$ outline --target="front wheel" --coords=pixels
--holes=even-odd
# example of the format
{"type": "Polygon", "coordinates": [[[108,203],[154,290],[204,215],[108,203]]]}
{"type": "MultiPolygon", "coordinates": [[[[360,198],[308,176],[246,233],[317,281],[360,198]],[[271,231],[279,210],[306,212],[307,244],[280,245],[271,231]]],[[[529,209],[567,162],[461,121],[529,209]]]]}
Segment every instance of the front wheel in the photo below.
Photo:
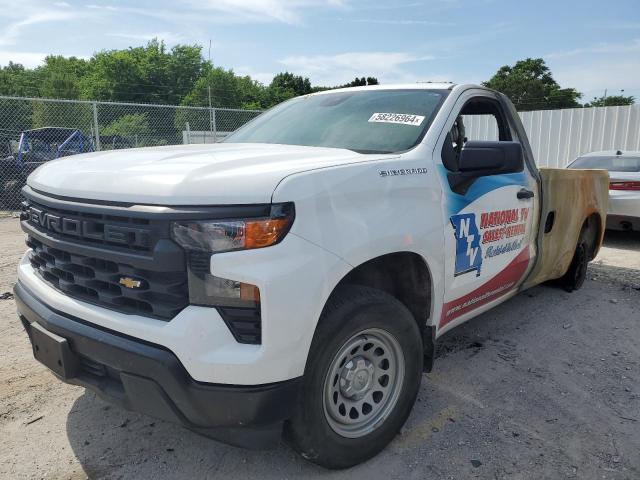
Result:
{"type": "Polygon", "coordinates": [[[285,438],[304,458],[328,468],[346,468],[371,458],[384,448],[395,436],[406,420],[415,401],[421,380],[423,356],[421,335],[416,321],[405,306],[387,293],[367,287],[348,286],[333,295],[324,311],[313,340],[299,397],[292,416],[285,429],[285,438]]]}

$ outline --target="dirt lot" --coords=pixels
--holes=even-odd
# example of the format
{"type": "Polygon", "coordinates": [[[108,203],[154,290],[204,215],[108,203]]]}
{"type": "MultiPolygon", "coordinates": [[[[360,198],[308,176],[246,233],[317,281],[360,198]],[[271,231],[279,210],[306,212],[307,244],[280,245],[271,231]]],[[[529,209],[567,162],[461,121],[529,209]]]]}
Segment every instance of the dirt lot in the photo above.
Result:
{"type": "MultiPolygon", "coordinates": [[[[167,423],[109,406],[84,389],[63,384],[33,360],[28,341],[14,313],[16,307],[8,294],[0,297],[0,406],[0,478],[43,478],[66,479],[95,478],[295,478],[299,477],[368,478],[520,478],[640,479],[640,235],[608,234],[605,247],[592,267],[584,289],[572,294],[547,286],[538,287],[516,297],[446,336],[441,343],[435,372],[424,376],[418,403],[400,435],[381,455],[365,464],[344,472],[329,472],[306,463],[285,446],[269,452],[251,452],[219,444],[167,423]]],[[[0,219],[0,294],[10,291],[17,262],[24,248],[16,219],[0,219]]]]}

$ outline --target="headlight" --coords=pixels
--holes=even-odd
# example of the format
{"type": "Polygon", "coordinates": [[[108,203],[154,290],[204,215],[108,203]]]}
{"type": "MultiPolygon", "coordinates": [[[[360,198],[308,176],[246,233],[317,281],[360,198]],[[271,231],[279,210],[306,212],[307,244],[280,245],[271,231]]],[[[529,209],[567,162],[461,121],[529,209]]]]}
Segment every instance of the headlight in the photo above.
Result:
{"type": "Polygon", "coordinates": [[[271,210],[271,216],[264,218],[228,220],[194,221],[174,222],[172,230],[173,238],[188,251],[216,253],[238,250],[268,247],[281,241],[288,232],[293,222],[294,216],[293,203],[274,205],[271,210]]]}
{"type": "Polygon", "coordinates": [[[273,204],[269,217],[259,218],[192,221],[179,221],[172,224],[172,238],[187,251],[189,293],[190,303],[196,305],[259,309],[260,303],[260,293],[257,286],[215,276],[210,272],[210,259],[212,254],[247,249],[262,248],[277,244],[285,237],[292,225],[295,215],[293,203],[273,204]]]}

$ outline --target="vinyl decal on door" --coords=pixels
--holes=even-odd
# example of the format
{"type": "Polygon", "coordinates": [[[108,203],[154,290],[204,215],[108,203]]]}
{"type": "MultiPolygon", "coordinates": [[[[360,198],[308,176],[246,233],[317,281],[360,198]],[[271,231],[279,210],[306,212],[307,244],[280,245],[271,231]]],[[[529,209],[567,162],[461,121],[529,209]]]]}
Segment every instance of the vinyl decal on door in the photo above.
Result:
{"type": "Polygon", "coordinates": [[[477,226],[474,213],[467,213],[452,216],[450,220],[454,230],[454,234],[456,242],[456,249],[455,268],[454,275],[456,276],[475,271],[477,276],[480,276],[480,271],[482,263],[482,251],[480,245],[480,235],[477,226]]]}
{"type": "Polygon", "coordinates": [[[482,212],[479,228],[476,222],[476,213],[457,214],[450,217],[450,221],[453,227],[456,244],[456,254],[454,275],[456,276],[475,271],[476,276],[480,276],[483,256],[488,259],[513,251],[519,251],[522,245],[522,238],[526,232],[526,224],[529,214],[529,208],[521,208],[487,212],[482,212]],[[486,245],[484,250],[481,245],[486,245]],[[494,246],[495,242],[501,242],[494,246]]]}
{"type": "Polygon", "coordinates": [[[512,289],[525,272],[527,268],[529,260],[529,252],[528,248],[524,248],[508,265],[490,280],[470,293],[454,300],[444,304],[439,326],[442,327],[462,315],[498,298],[512,289]]]}
{"type": "MultiPolygon", "coordinates": [[[[517,193],[528,182],[524,171],[520,173],[482,177],[472,184],[465,194],[446,192],[444,196],[444,211],[446,216],[445,247],[447,268],[445,272],[449,280],[438,324],[440,328],[488,303],[492,302],[513,291],[521,281],[530,264],[530,241],[533,210],[531,204],[517,200],[517,193]]],[[[448,182],[446,169],[440,169],[444,184],[448,182]]]]}
{"type": "Polygon", "coordinates": [[[456,299],[445,303],[440,322],[440,328],[458,317],[509,292],[525,272],[529,259],[528,250],[523,243],[530,211],[529,207],[499,210],[479,211],[479,223],[477,213],[461,213],[450,216],[455,244],[454,278],[475,271],[475,277],[479,277],[484,264],[490,273],[497,272],[492,278],[471,292],[456,299]],[[513,258],[505,265],[502,257],[513,258]]]}

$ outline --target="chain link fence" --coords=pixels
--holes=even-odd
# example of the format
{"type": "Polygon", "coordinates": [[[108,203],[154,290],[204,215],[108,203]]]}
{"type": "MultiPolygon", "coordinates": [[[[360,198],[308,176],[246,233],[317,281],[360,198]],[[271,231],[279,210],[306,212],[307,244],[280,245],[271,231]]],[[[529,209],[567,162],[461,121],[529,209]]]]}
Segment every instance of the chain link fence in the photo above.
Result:
{"type": "Polygon", "coordinates": [[[261,111],[215,108],[110,102],[61,100],[0,96],[0,215],[6,215],[18,209],[21,201],[21,189],[30,173],[42,163],[54,159],[86,152],[150,146],[219,142],[232,132],[261,113],[261,111]]]}

